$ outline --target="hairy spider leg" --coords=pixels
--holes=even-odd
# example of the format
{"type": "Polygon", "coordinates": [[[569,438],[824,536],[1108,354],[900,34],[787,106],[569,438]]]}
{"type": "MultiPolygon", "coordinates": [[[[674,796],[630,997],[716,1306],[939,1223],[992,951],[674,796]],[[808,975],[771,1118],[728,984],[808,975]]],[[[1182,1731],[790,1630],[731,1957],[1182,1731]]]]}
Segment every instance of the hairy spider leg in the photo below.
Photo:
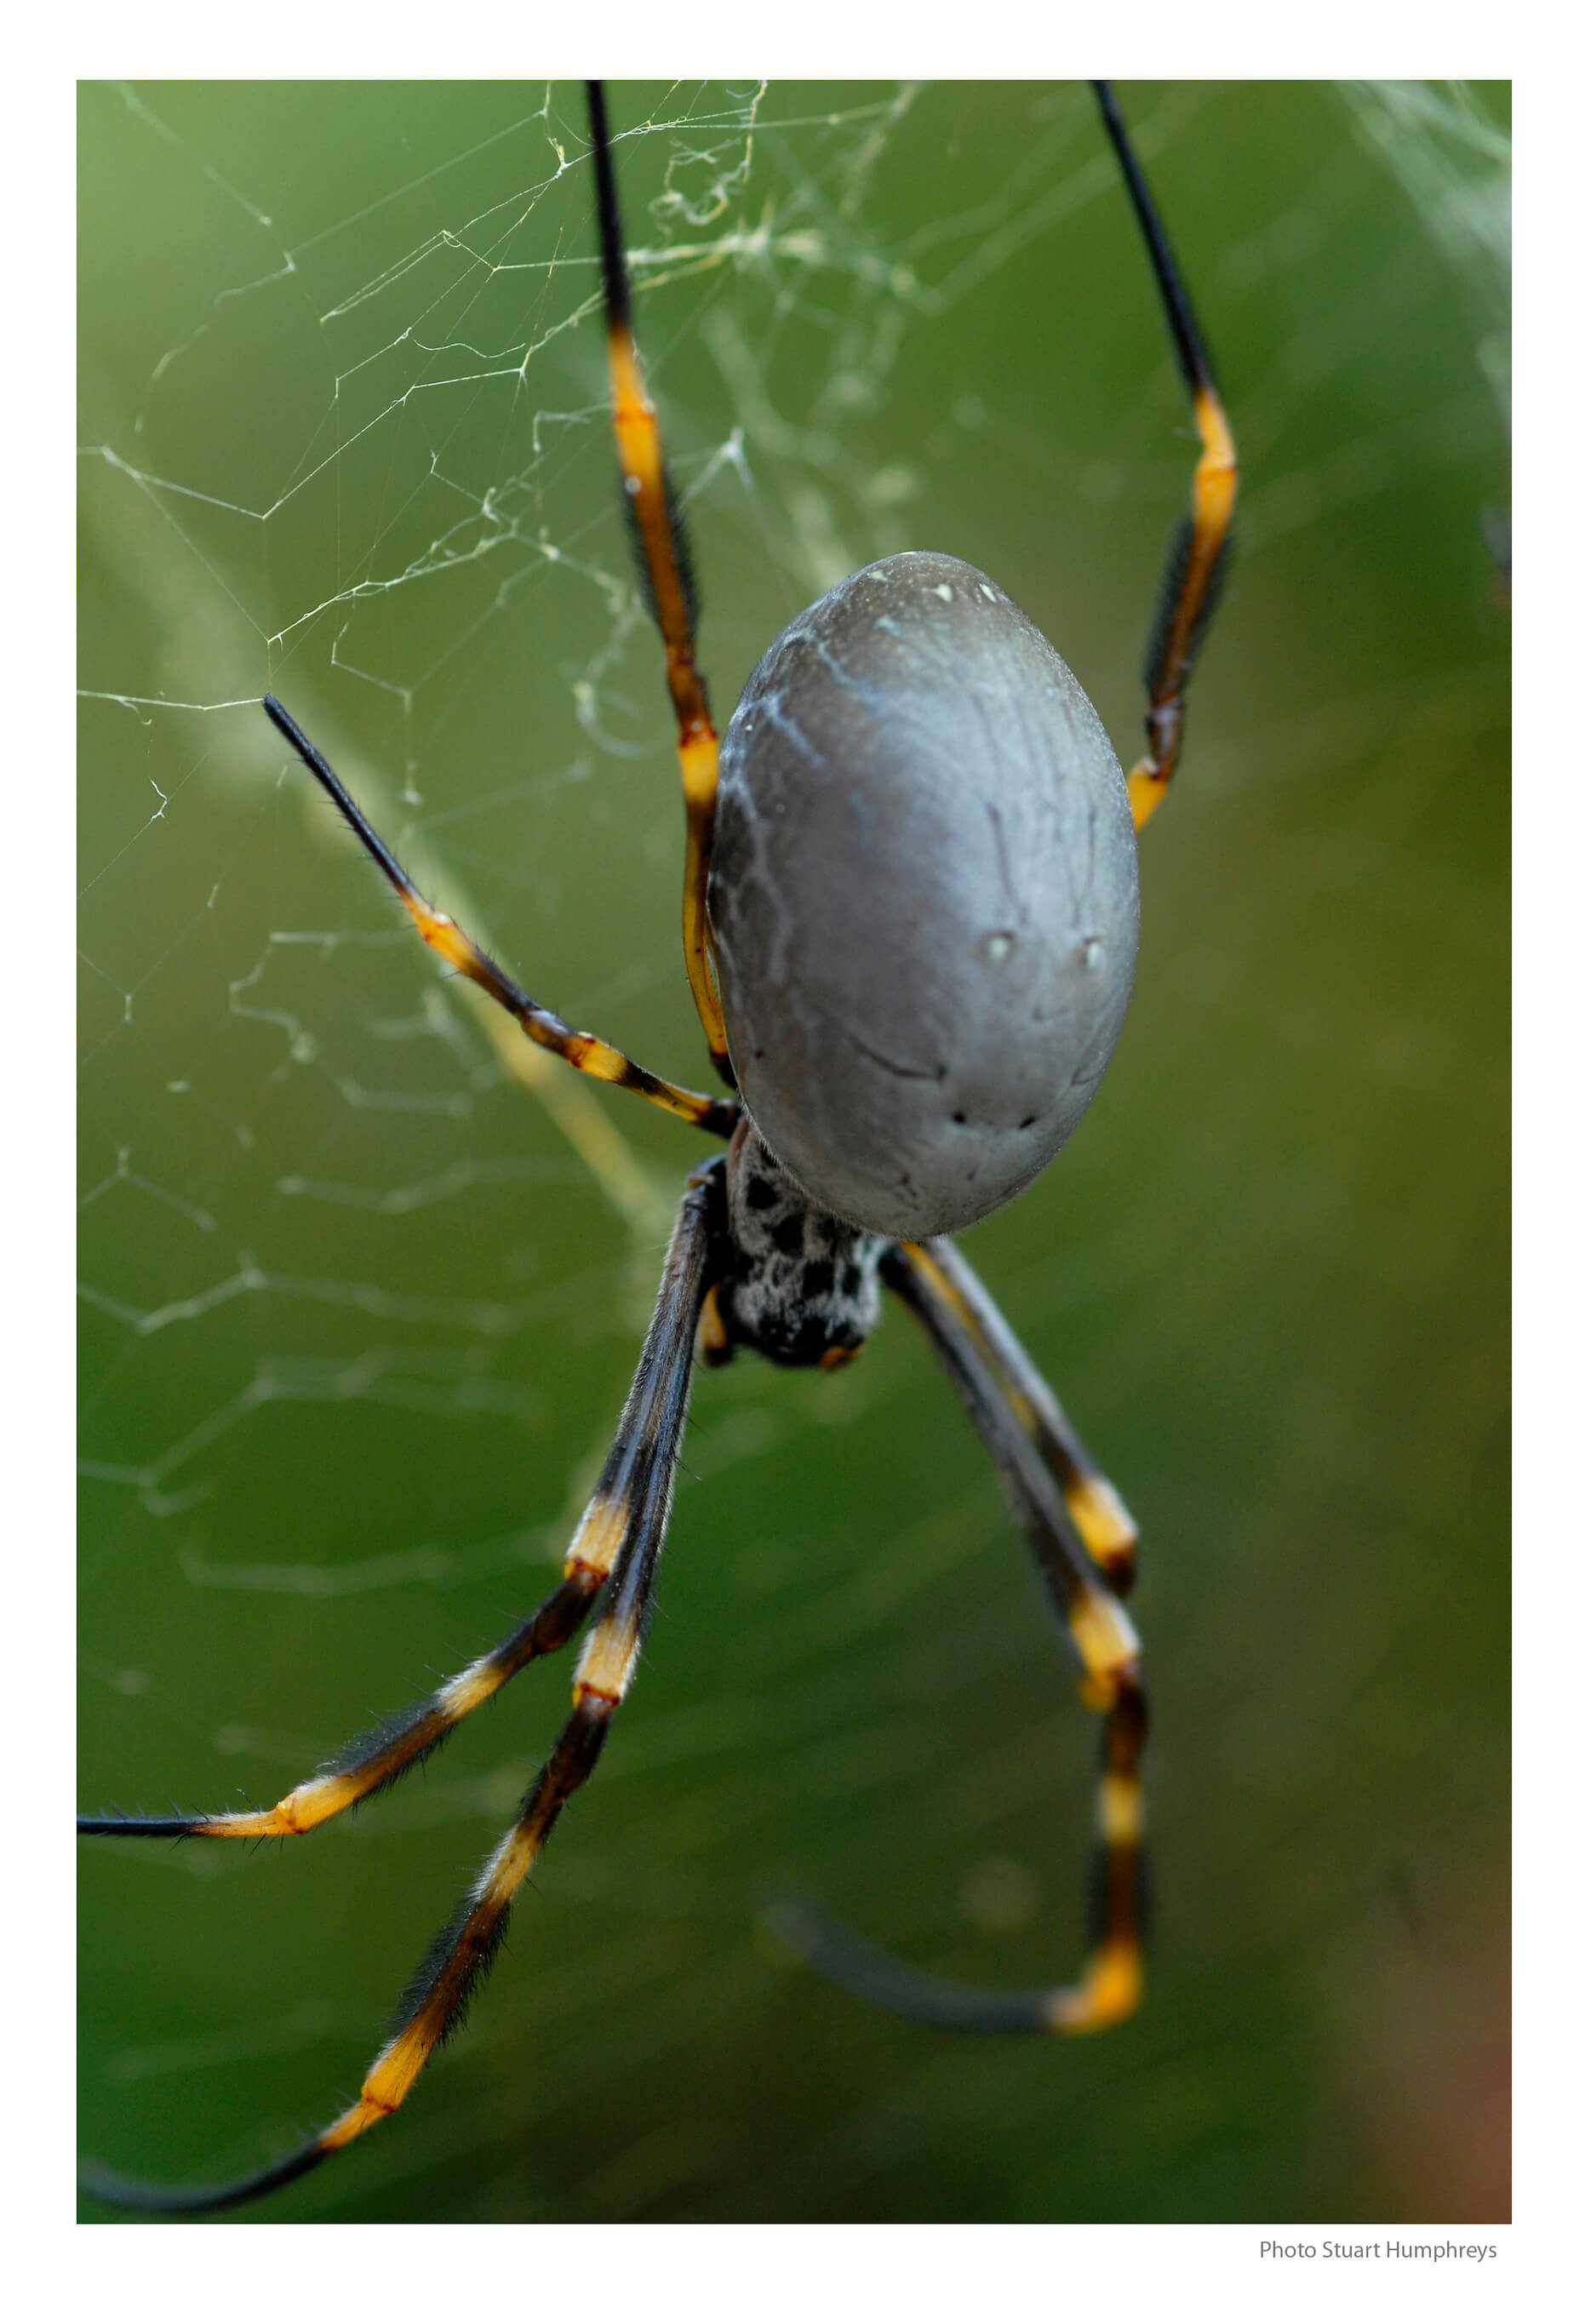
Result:
{"type": "Polygon", "coordinates": [[[299,1837],[387,1788],[433,1754],[467,1717],[531,1662],[559,1650],[576,1634],[609,1577],[626,1531],[640,1464],[650,1456],[643,1429],[623,1427],[565,1555],[562,1582],[537,1609],[504,1638],[415,1705],[390,1716],[355,1738],[314,1774],[270,1808],[172,1817],[79,1816],[78,1834],[142,1838],[264,1839],[299,1837]]]}
{"type": "Polygon", "coordinates": [[[1174,773],[1182,743],[1185,689],[1192,664],[1215,607],[1226,570],[1239,474],[1234,441],[1191,302],[1110,82],[1093,83],[1106,132],[1115,151],[1148,253],[1202,446],[1193,475],[1191,514],[1179,525],[1170,544],[1142,673],[1148,697],[1146,728],[1147,750],[1127,778],[1136,830],[1142,827],[1164,796],[1174,773]]]}
{"type": "Polygon", "coordinates": [[[169,2188],[124,2178],[92,2163],[78,2176],[86,2190],[121,2208],[183,2214],[216,2211],[254,2200],[302,2176],[400,2107],[433,2051],[457,2031],[504,1938],[511,1900],[536,1861],[566,1803],[594,1770],[613,1715],[631,1685],[665,1536],[691,1383],[695,1334],[705,1296],[718,1263],[724,1208],[719,1160],[702,1166],[690,1176],[666,1257],[656,1306],[616,1437],[577,1536],[594,1561],[607,1552],[608,1596],[579,1659],[573,1683],[573,1711],[521,1803],[519,1813],[407,1988],[396,2031],[369,2069],[357,2099],[313,2139],[272,2165],[237,2181],[199,2188],[169,2188]]]}
{"type": "Polygon", "coordinates": [[[1138,1527],[1116,1488],[1098,1467],[1064,1409],[969,1263],[949,1237],[906,1246],[914,1268],[930,1283],[935,1297],[954,1309],[999,1377],[1006,1399],[1053,1474],[1083,1545],[1117,1597],[1127,1596],[1136,1579],[1138,1527]]]}
{"type": "Polygon", "coordinates": [[[529,1038],[596,1079],[632,1092],[695,1127],[730,1139],[740,1113],[735,1103],[691,1092],[650,1072],[597,1037],[576,1029],[530,997],[447,915],[429,906],[386,844],[376,834],[326,759],[275,696],[263,697],[265,713],[326,792],[393,889],[421,938],[452,967],[477,985],[516,1019],[529,1038]]]}
{"type": "Polygon", "coordinates": [[[999,1992],[923,1976],[856,1936],[816,1904],[800,1899],[778,1910],[773,1923],[808,1963],[864,2000],[907,2017],[953,2031],[979,2034],[1101,2032],[1134,2013],[1143,1995],[1143,1804],[1138,1766],[1147,1726],[1137,1635],[1116,1596],[1078,1540],[1052,1478],[979,1333],[969,1324],[939,1266],[940,1246],[893,1245],[881,1262],[882,1277],[921,1321],[998,1471],[1015,1516],[1027,1536],[1043,1588],[1083,1665],[1083,1700],[1103,1715],[1092,1904],[1091,1950],[1075,1986],[999,1992]]]}
{"type": "Polygon", "coordinates": [[[272,1808],[160,1818],[108,1815],[78,1818],[78,1834],[147,1838],[262,1839],[301,1836],[356,1804],[384,1791],[440,1748],[461,1723],[530,1662],[558,1650],[577,1632],[608,1576],[619,1531],[614,1508],[597,1495],[581,1522],[565,1561],[565,1580],[528,1618],[499,1643],[415,1705],[383,1720],[360,1734],[272,1808]]]}
{"type": "Polygon", "coordinates": [[[714,1064],[729,1088],[734,1086],[720,1000],[714,981],[706,900],[714,834],[718,770],[718,737],[711,717],[705,681],[696,662],[698,593],[682,515],[667,470],[656,410],[646,392],[632,328],[631,295],[603,83],[588,82],[588,103],[596,183],[613,426],[626,509],[649,603],[664,644],[667,685],[674,710],[686,814],[686,846],[682,919],[685,960],[693,997],[714,1064]]]}

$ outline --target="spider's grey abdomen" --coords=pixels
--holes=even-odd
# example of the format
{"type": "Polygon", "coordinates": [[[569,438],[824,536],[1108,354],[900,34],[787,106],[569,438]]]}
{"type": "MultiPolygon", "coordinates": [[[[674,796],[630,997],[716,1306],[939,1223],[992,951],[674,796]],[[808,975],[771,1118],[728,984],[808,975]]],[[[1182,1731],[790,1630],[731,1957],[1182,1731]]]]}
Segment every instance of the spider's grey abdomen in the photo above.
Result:
{"type": "Polygon", "coordinates": [[[1061,1148],[1087,1105],[1116,1045],[1131,988],[1138,941],[1138,885],[1133,824],[1117,758],[1082,687],[1043,636],[1004,593],[972,567],[947,556],[913,552],[881,559],[833,589],[787,629],[751,676],[724,737],[709,899],[731,1056],[746,1104],[766,1140],[817,1205],[863,1228],[907,1239],[953,1231],[983,1217],[1024,1188],[1061,1148]]]}

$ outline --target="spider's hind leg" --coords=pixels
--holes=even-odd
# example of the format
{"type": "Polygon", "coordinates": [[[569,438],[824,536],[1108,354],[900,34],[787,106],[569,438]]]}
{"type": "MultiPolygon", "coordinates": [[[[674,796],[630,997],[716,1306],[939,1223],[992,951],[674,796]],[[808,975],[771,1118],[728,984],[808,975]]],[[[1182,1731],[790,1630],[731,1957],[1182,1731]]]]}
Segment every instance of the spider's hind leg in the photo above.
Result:
{"type": "Polygon", "coordinates": [[[696,660],[697,593],[692,559],[679,505],[668,471],[656,410],[645,387],[632,326],[631,299],[603,83],[588,83],[591,143],[594,164],[613,427],[626,511],[645,595],[663,642],[667,685],[673,709],[685,806],[686,844],[682,921],[685,962],[694,1000],[715,1069],[730,1088],[734,1086],[721,1004],[714,984],[707,896],[717,794],[719,746],[705,678],[696,660]]]}
{"type": "Polygon", "coordinates": [[[1191,510],[1169,546],[1156,615],[1147,646],[1143,675],[1147,697],[1146,752],[1128,776],[1129,795],[1136,830],[1141,828],[1165,796],[1180,756],[1187,685],[1193,663],[1214,611],[1225,579],[1239,479],[1237,447],[1193,306],[1110,82],[1093,83],[1105,130],[1115,152],[1147,253],[1202,447],[1193,478],[1191,510]]]}

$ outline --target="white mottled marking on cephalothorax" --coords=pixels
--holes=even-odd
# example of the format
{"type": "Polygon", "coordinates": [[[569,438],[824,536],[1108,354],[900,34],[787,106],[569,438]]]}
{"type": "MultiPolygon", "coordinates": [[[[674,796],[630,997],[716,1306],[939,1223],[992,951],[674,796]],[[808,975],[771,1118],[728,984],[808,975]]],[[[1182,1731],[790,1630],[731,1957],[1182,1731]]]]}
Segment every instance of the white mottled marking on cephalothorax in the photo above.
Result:
{"type": "Polygon", "coordinates": [[[727,1200],[734,1269],[721,1294],[733,1340],[785,1365],[817,1364],[835,1351],[852,1352],[863,1344],[878,1320],[880,1302],[879,1263],[889,1239],[847,1224],[812,1204],[746,1118],[734,1134],[727,1158],[727,1200]]]}

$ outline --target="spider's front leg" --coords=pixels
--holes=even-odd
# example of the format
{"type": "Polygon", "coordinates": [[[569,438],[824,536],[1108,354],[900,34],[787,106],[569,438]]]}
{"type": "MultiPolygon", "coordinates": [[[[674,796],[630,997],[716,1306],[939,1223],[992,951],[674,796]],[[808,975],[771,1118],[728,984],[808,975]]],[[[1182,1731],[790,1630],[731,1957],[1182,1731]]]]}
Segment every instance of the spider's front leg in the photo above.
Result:
{"type": "Polygon", "coordinates": [[[1084,1547],[1118,1598],[1126,1596],[1133,1586],[1138,1530],[1116,1489],[1099,1469],[1051,1389],[955,1243],[945,1237],[904,1246],[894,1267],[900,1296],[911,1297],[914,1284],[929,1298],[932,1313],[953,1313],[987,1361],[1016,1417],[1057,1484],[1066,1509],[1084,1547]]]}
{"type": "MultiPolygon", "coordinates": [[[[370,2067],[357,2099],[318,2135],[271,2166],[237,2181],[197,2188],[168,2188],[130,2180],[90,2163],[78,2173],[85,2190],[124,2209],[188,2214],[216,2211],[253,2200],[304,2175],[401,2106],[433,2051],[458,2029],[505,1936],[511,1904],[569,1798],[592,1775],[615,1711],[631,1682],[663,1544],[691,1384],[696,1333],[705,1297],[722,1268],[725,1225],[722,1161],[716,1157],[690,1176],[667,1255],[655,1310],[613,1445],[575,1541],[600,1571],[589,1597],[605,1584],[604,1605],[579,1658],[573,1685],[573,1711],[509,1829],[402,1997],[398,2028],[370,2067]]],[[[205,1831],[230,1820],[212,1819],[170,1827],[180,1832],[205,1831]]],[[[102,1819],[89,1829],[126,1831],[124,1824],[102,1819]]]]}
{"type": "Polygon", "coordinates": [[[1093,1465],[1051,1393],[961,1254],[944,1238],[926,1243],[893,1243],[880,1262],[884,1282],[913,1310],[936,1349],[994,1464],[1034,1556],[1041,1584],[1083,1665],[1083,1699],[1103,1716],[1090,1954],[1075,1986],[999,1992],[923,1976],[867,1943],[810,1902],[789,1903],[774,1916],[777,1928],[809,1964],[867,2001],[920,2022],[967,2033],[1091,2032],[1115,2024],[1138,2008],[1143,1987],[1144,1814],[1138,1766],[1148,1727],[1138,1640],[1118,1594],[1131,1579],[1135,1530],[1119,1497],[1093,1465]]]}

